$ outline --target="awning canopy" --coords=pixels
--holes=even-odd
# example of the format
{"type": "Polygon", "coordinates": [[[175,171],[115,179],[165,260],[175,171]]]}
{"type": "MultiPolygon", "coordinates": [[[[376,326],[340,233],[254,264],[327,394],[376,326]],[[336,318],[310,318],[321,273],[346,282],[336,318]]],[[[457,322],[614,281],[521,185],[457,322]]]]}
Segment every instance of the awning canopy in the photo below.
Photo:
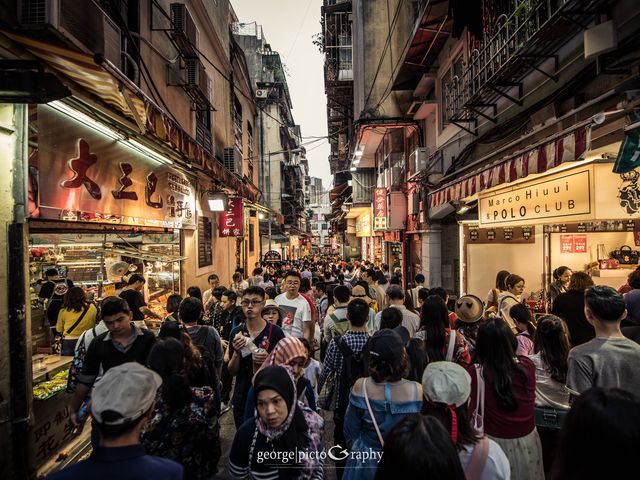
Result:
{"type": "Polygon", "coordinates": [[[93,95],[128,119],[132,119],[140,130],[133,133],[150,142],[161,145],[177,153],[187,166],[200,168],[219,184],[232,190],[252,201],[256,201],[260,194],[259,189],[245,178],[240,178],[225,168],[221,162],[217,159],[184,130],[176,121],[144,94],[138,87],[127,80],[114,77],[116,69],[107,62],[101,65],[96,64],[92,55],[16,33],[0,29],[1,34],[20,45],[37,58],[44,62],[59,74],[88,93],[93,95]]]}
{"type": "Polygon", "coordinates": [[[443,186],[429,195],[429,209],[435,209],[449,202],[466,198],[484,190],[506,183],[527,177],[528,175],[542,173],[563,163],[580,160],[589,148],[590,136],[590,126],[582,126],[570,132],[551,139],[525,151],[501,159],[488,165],[483,165],[476,170],[458,179],[443,186]]]}
{"type": "Polygon", "coordinates": [[[338,185],[329,191],[329,198],[330,202],[332,202],[344,195],[348,195],[350,192],[350,188],[347,182],[338,185]]]}

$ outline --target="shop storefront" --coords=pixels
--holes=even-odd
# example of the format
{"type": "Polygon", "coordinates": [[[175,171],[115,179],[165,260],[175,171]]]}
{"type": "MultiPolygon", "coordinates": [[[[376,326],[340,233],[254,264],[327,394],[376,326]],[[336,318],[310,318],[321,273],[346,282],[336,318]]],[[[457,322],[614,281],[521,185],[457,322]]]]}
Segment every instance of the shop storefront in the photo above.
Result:
{"type": "Polygon", "coordinates": [[[545,299],[552,272],[557,266],[566,266],[575,271],[586,271],[592,275],[596,284],[604,284],[617,288],[626,283],[627,275],[637,267],[634,253],[615,268],[615,262],[607,262],[621,250],[636,251],[640,242],[640,184],[640,171],[636,170],[623,174],[614,174],[611,162],[581,162],[576,165],[566,165],[534,178],[515,183],[507,187],[491,189],[480,193],[478,197],[479,223],[462,225],[466,269],[461,272],[465,291],[483,295],[491,288],[496,271],[503,269],[516,273],[525,278],[526,289],[525,296],[533,303],[545,299]]]}
{"type": "Polygon", "coordinates": [[[355,236],[360,243],[361,257],[363,261],[367,260],[371,262],[375,262],[375,256],[374,241],[372,235],[372,223],[371,208],[366,208],[355,218],[355,236]]]}
{"type": "Polygon", "coordinates": [[[175,165],[168,159],[140,144],[136,144],[105,125],[86,117],[66,104],[55,103],[29,108],[29,219],[27,223],[31,345],[34,425],[30,430],[30,468],[44,472],[55,465],[58,452],[75,452],[86,443],[87,428],[82,436],[74,436],[69,427],[69,396],[66,392],[66,376],[72,357],[61,357],[53,341],[51,327],[39,295],[46,271],[52,269],[82,288],[89,300],[96,301],[110,295],[117,295],[132,273],[141,273],[146,279],[144,295],[150,309],[164,317],[167,297],[184,289],[182,280],[185,242],[183,232],[196,228],[196,211],[195,178],[175,165]]]}

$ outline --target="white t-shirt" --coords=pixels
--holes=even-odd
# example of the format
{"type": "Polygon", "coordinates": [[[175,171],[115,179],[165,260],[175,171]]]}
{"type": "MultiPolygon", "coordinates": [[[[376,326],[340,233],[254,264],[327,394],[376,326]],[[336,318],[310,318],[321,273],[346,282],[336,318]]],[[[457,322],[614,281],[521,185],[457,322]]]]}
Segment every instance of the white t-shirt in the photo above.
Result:
{"type": "MultiPolygon", "coordinates": [[[[485,465],[479,480],[506,480],[510,479],[510,464],[508,459],[499,445],[493,440],[489,439],[489,450],[485,465]]],[[[459,456],[462,466],[465,471],[471,460],[474,446],[466,446],[459,452],[459,456]]]]}
{"type": "Polygon", "coordinates": [[[302,338],[304,330],[303,326],[303,322],[307,322],[312,320],[310,306],[308,302],[303,296],[299,295],[295,299],[291,300],[286,297],[286,294],[280,294],[275,298],[275,302],[283,309],[286,315],[283,320],[282,329],[287,336],[302,338]]]}

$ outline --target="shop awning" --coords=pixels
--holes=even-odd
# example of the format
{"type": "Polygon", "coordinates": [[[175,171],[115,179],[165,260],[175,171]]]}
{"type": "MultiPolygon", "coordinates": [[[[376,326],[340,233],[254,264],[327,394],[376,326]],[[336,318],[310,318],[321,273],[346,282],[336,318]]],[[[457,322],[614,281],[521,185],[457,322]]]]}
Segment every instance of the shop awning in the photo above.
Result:
{"type": "Polygon", "coordinates": [[[85,91],[93,95],[128,118],[133,119],[139,129],[140,136],[146,140],[158,142],[178,153],[188,167],[199,167],[220,184],[234,191],[252,201],[256,201],[260,194],[260,190],[246,178],[240,178],[225,168],[221,162],[210,153],[183,129],[174,119],[151,100],[135,85],[125,79],[121,80],[113,76],[119,72],[106,61],[101,65],[96,64],[92,55],[49,42],[41,41],[31,37],[4,30],[0,30],[3,35],[22,46],[34,56],[42,61],[85,91]]]}
{"type": "Polygon", "coordinates": [[[349,189],[349,185],[345,182],[333,188],[329,191],[329,198],[330,202],[332,202],[344,194],[348,194],[347,190],[349,189]]]}
{"type": "Polygon", "coordinates": [[[563,163],[580,160],[589,148],[590,126],[582,126],[570,132],[551,139],[525,151],[501,159],[488,165],[481,166],[477,170],[443,186],[429,195],[429,208],[433,209],[452,201],[464,199],[482,191],[499,185],[527,177],[528,175],[542,173],[563,163]]]}

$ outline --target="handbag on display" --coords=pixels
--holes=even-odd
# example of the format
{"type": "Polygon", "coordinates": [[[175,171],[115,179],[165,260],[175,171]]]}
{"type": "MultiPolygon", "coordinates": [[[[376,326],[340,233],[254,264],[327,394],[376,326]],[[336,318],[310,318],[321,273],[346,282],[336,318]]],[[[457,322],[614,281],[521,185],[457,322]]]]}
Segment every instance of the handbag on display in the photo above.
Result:
{"type": "Polygon", "coordinates": [[[638,264],[640,257],[640,251],[632,250],[630,246],[624,245],[618,249],[611,252],[611,258],[618,260],[619,263],[623,265],[633,265],[638,264]]]}
{"type": "Polygon", "coordinates": [[[619,269],[620,262],[617,259],[613,258],[609,258],[609,259],[600,260],[599,267],[600,271],[601,270],[619,269]]]}

